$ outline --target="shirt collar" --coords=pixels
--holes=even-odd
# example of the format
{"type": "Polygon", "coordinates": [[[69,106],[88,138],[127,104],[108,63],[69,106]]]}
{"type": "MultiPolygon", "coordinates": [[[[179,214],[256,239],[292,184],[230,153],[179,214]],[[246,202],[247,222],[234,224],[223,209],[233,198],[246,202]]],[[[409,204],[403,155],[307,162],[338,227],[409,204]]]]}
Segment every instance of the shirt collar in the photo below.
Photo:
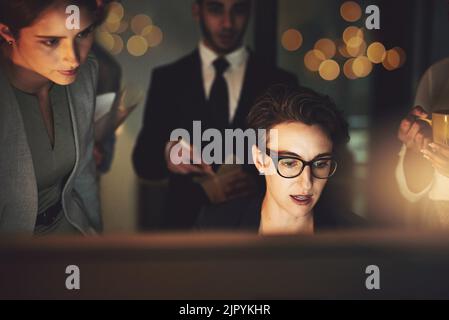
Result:
{"type": "MultiPolygon", "coordinates": [[[[247,61],[248,57],[248,52],[245,46],[242,46],[230,53],[224,56],[229,63],[232,69],[239,67],[243,63],[247,61]]],[[[201,58],[202,64],[206,67],[210,67],[218,56],[217,54],[206,46],[203,41],[200,41],[199,46],[199,53],[201,58]]]]}

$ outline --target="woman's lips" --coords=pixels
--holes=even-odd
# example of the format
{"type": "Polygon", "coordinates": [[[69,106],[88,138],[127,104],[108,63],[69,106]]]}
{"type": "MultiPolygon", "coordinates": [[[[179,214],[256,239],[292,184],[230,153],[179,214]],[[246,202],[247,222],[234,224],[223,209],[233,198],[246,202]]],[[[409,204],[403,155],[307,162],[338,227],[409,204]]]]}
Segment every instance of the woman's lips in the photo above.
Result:
{"type": "Polygon", "coordinates": [[[65,76],[73,76],[77,74],[78,69],[74,69],[72,70],[59,70],[58,72],[65,76]]]}
{"type": "Polygon", "coordinates": [[[290,196],[293,201],[294,202],[299,205],[306,206],[310,205],[312,203],[313,197],[314,196],[308,195],[290,195],[290,196]]]}

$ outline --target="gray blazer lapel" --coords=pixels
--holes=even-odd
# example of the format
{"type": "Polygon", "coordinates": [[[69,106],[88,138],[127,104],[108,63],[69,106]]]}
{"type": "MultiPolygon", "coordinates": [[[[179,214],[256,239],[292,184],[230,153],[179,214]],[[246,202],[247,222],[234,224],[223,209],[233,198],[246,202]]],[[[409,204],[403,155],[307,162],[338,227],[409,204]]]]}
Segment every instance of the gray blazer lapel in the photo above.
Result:
{"type": "Polygon", "coordinates": [[[77,79],[74,83],[67,87],[67,91],[73,127],[74,137],[76,149],[76,161],[74,169],[65,186],[63,192],[63,205],[66,210],[68,220],[81,231],[86,234],[94,233],[92,226],[98,230],[101,230],[101,224],[100,209],[95,162],[93,157],[94,139],[94,117],[95,93],[97,74],[96,62],[90,58],[83,66],[77,79]]]}
{"type": "Polygon", "coordinates": [[[74,98],[72,94],[73,88],[72,90],[71,86],[67,86],[66,89],[66,93],[68,98],[70,114],[71,118],[72,127],[74,135],[75,148],[76,154],[76,159],[74,167],[68,179],[65,188],[69,184],[70,184],[74,177],[75,173],[79,166],[80,150],[79,142],[78,121],[78,117],[76,108],[74,105],[74,98]]]}

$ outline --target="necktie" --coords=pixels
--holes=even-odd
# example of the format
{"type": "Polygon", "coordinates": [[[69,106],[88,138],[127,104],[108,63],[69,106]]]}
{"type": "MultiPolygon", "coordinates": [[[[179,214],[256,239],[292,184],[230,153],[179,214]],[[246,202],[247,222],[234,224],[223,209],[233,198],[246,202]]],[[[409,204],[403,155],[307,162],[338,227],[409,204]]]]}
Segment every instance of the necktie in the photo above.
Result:
{"type": "Polygon", "coordinates": [[[215,70],[215,77],[212,85],[208,103],[209,103],[211,114],[212,112],[212,126],[217,129],[222,130],[229,126],[229,106],[228,87],[225,79],[223,75],[225,71],[229,68],[229,63],[226,59],[221,57],[216,59],[213,63],[215,70]]]}

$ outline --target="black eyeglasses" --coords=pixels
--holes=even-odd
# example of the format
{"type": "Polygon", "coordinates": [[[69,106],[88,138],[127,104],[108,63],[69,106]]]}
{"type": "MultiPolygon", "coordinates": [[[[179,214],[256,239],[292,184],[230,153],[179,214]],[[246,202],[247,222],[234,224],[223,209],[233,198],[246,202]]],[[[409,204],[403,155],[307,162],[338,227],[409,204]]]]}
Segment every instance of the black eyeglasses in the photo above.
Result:
{"type": "Polygon", "coordinates": [[[337,161],[330,156],[325,156],[314,159],[311,161],[306,161],[298,157],[290,156],[283,156],[271,150],[266,150],[267,155],[272,158],[277,171],[279,175],[285,178],[289,179],[298,177],[304,171],[305,167],[310,166],[311,170],[312,176],[318,179],[327,179],[334,175],[336,171],[337,167],[337,161]]]}

